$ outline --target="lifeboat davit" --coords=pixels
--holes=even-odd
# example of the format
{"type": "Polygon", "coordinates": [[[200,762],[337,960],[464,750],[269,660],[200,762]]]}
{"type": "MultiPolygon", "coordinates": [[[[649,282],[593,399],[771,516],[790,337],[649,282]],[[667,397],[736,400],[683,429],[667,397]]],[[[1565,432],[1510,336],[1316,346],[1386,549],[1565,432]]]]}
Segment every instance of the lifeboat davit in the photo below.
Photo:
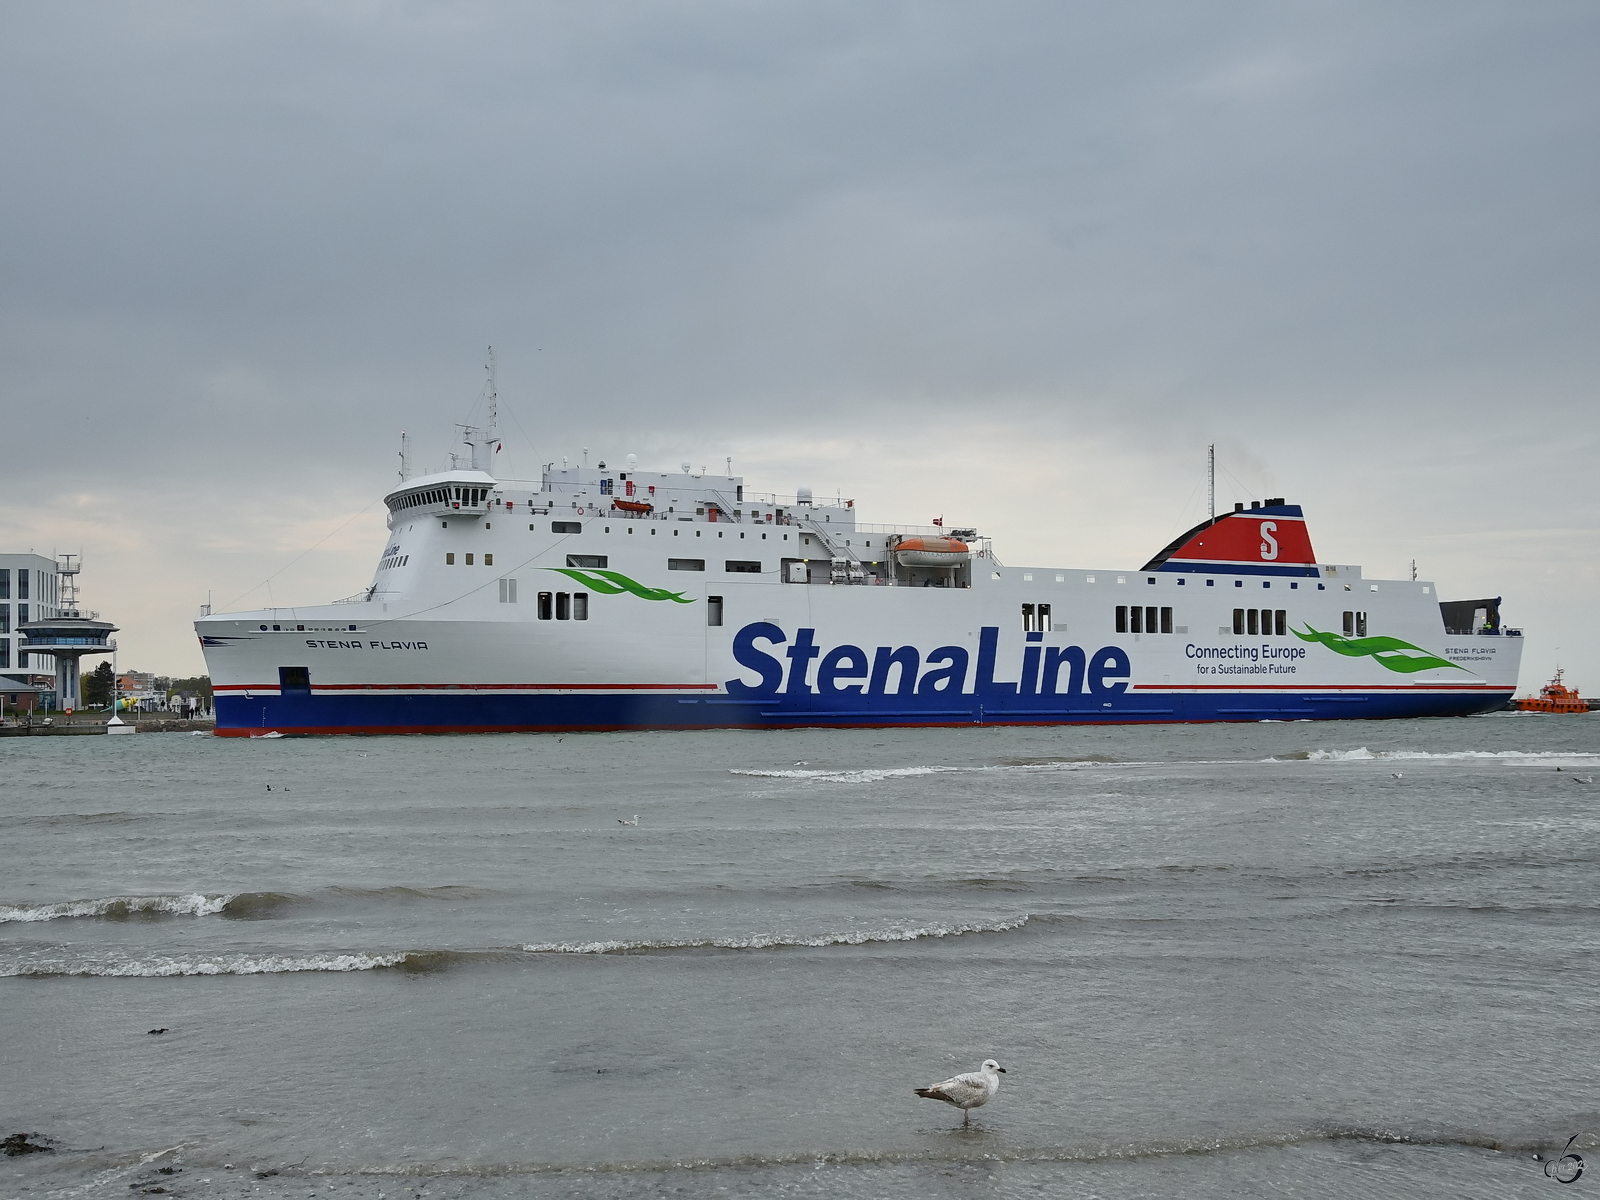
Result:
{"type": "Polygon", "coordinates": [[[612,500],[612,508],[622,511],[646,514],[653,512],[653,506],[649,503],[620,499],[612,500]]]}
{"type": "Polygon", "coordinates": [[[1519,698],[1512,703],[1518,711],[1566,714],[1588,713],[1589,703],[1581,698],[1577,689],[1565,686],[1563,682],[1563,672],[1559,667],[1552,680],[1541,688],[1539,695],[1519,698]]]}
{"type": "Polygon", "coordinates": [[[900,540],[895,547],[896,560],[900,566],[949,567],[961,566],[970,560],[971,552],[967,544],[959,539],[947,537],[907,537],[900,540]]]}

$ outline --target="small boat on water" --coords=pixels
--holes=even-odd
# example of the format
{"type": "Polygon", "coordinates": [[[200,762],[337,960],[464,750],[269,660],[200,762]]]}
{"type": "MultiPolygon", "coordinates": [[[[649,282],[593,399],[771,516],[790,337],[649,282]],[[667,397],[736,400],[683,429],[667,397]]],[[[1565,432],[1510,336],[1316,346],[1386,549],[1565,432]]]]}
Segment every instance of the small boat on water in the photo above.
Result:
{"type": "Polygon", "coordinates": [[[1512,705],[1517,711],[1561,714],[1580,714],[1589,712],[1589,703],[1580,696],[1578,689],[1567,687],[1563,681],[1563,670],[1558,667],[1552,680],[1541,688],[1538,695],[1517,698],[1512,705]]]}

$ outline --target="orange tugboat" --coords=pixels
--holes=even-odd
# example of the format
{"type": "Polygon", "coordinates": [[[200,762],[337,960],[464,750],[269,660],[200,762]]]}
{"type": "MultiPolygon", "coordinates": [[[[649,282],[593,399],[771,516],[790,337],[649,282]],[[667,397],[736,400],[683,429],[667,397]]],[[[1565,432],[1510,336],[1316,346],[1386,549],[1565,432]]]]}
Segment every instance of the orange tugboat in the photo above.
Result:
{"type": "Polygon", "coordinates": [[[1563,714],[1589,712],[1588,702],[1582,699],[1577,690],[1564,685],[1562,668],[1558,668],[1552,680],[1541,688],[1539,695],[1519,698],[1512,703],[1517,711],[1563,714]]]}

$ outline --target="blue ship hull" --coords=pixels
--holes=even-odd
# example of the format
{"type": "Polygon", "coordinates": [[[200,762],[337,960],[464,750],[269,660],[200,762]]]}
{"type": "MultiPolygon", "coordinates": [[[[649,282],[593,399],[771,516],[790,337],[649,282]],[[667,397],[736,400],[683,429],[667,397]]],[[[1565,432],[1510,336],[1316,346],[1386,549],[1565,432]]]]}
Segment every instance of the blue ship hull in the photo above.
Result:
{"type": "Polygon", "coordinates": [[[569,731],[639,729],[943,726],[980,725],[1087,725],[1141,723],[1190,723],[1468,716],[1502,708],[1512,694],[1510,689],[1440,692],[1406,691],[1140,694],[1118,695],[1108,702],[1085,696],[1068,705],[1045,706],[1039,696],[1004,695],[837,697],[777,695],[745,699],[719,694],[531,695],[481,694],[348,696],[288,695],[216,697],[219,736],[255,736],[274,731],[286,734],[365,734],[569,731]]]}

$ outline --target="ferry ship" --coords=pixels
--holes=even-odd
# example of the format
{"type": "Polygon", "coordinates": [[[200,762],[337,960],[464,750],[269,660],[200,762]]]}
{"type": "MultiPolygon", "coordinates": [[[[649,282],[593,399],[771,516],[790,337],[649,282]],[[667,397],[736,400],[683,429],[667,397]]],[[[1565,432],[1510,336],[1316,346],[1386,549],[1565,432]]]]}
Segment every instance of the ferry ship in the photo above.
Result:
{"type": "Polygon", "coordinates": [[[202,616],[195,623],[212,681],[221,736],[646,729],[1236,722],[1469,715],[1505,707],[1517,683],[1522,636],[1500,623],[1500,598],[1441,603],[1431,581],[1367,579],[1359,566],[1318,562],[1301,507],[1277,497],[1235,506],[1184,533],[1137,569],[1010,566],[977,529],[864,523],[852,500],[754,493],[738,475],[639,470],[632,454],[621,465],[545,466],[538,481],[499,478],[491,468],[499,443],[492,416],[486,429],[465,431],[472,465],[402,480],[386,497],[388,533],[369,588],[346,601],[202,616]]]}

